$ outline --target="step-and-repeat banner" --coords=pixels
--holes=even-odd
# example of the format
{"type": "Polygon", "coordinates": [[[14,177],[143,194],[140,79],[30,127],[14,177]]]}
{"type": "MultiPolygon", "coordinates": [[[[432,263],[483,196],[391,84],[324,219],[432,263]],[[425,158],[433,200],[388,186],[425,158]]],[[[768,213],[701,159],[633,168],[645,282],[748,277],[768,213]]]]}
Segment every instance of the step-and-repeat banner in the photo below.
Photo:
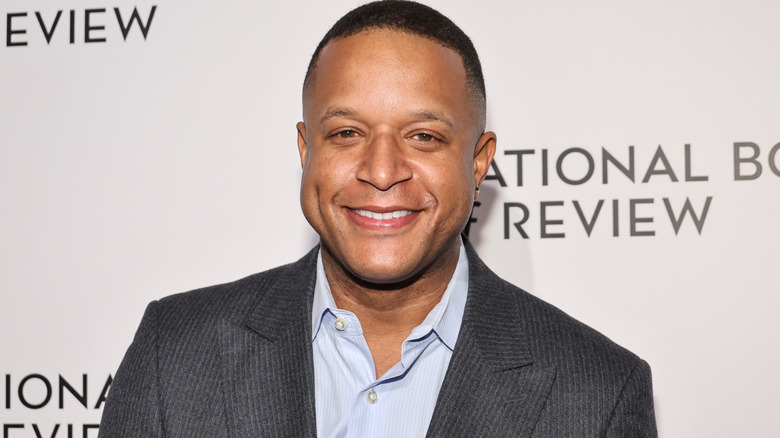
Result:
{"type": "MultiPolygon", "coordinates": [[[[653,368],[656,410],[661,437],[773,436],[777,430],[780,354],[778,259],[780,203],[780,3],[765,1],[696,2],[452,1],[430,1],[471,35],[482,58],[488,89],[489,128],[498,133],[499,150],[468,230],[480,254],[498,274],[570,313],[646,359],[653,368]]],[[[296,259],[317,242],[298,207],[300,169],[294,124],[300,119],[300,86],[311,53],[332,22],[359,2],[182,1],[1,0],[0,11],[0,413],[3,437],[95,437],[103,404],[114,373],[149,301],[177,292],[232,280],[296,259]]]]}

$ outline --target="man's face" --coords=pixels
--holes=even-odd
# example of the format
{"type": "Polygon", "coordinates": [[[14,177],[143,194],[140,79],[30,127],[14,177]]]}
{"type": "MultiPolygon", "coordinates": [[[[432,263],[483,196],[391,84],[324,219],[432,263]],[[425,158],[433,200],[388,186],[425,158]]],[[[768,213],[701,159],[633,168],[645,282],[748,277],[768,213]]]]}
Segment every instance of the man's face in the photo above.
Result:
{"type": "Polygon", "coordinates": [[[443,268],[457,259],[458,238],[468,219],[473,202],[475,186],[483,180],[495,150],[495,136],[491,133],[481,134],[477,115],[467,88],[466,75],[460,56],[455,52],[427,39],[390,30],[373,30],[349,37],[333,40],[323,49],[318,60],[313,85],[304,98],[304,121],[298,124],[298,141],[303,169],[301,200],[304,215],[321,237],[324,260],[334,260],[349,273],[367,282],[383,284],[401,282],[421,273],[443,268]]]}

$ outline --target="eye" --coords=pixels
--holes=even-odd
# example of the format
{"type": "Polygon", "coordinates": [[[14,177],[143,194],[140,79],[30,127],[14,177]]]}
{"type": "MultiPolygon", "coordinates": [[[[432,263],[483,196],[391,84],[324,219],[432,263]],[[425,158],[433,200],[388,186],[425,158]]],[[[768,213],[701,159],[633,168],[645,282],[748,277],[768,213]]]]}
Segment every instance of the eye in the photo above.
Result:
{"type": "Polygon", "coordinates": [[[415,134],[412,138],[419,141],[425,142],[429,142],[435,140],[436,138],[430,134],[426,133],[417,133],[419,134],[415,134]]]}
{"type": "Polygon", "coordinates": [[[337,145],[352,145],[361,140],[362,134],[358,131],[353,129],[345,128],[332,133],[329,135],[330,141],[337,145]]]}
{"type": "Polygon", "coordinates": [[[357,132],[352,130],[347,129],[337,132],[335,135],[345,139],[352,138],[358,135],[358,133],[357,132]]]}

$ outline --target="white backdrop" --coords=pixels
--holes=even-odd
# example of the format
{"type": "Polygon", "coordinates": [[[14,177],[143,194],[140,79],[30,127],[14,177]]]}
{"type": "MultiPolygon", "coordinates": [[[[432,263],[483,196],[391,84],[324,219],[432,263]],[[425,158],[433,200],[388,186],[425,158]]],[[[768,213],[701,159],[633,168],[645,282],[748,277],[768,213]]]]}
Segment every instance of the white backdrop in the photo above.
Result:
{"type": "MultiPolygon", "coordinates": [[[[572,314],[646,359],[653,369],[659,433],[663,437],[776,437],[780,325],[777,250],[780,239],[780,128],[780,3],[769,1],[565,2],[561,1],[475,2],[429,1],[470,34],[482,58],[488,89],[489,126],[500,138],[493,179],[484,184],[470,233],[481,255],[500,275],[572,314]],[[628,169],[633,149],[633,181],[610,162],[604,183],[604,151],[628,169]],[[692,208],[677,226],[686,199],[692,208]]],[[[0,271],[0,418],[4,437],[95,437],[100,415],[100,395],[130,342],[147,302],[166,295],[231,280],[297,259],[317,241],[298,208],[299,170],[294,124],[300,119],[300,87],[309,57],[329,25],[359,2],[165,1],[106,2],[77,0],[6,0],[0,3],[0,271]],[[134,7],[147,31],[146,40],[137,20],[126,30],[134,7]]]]}

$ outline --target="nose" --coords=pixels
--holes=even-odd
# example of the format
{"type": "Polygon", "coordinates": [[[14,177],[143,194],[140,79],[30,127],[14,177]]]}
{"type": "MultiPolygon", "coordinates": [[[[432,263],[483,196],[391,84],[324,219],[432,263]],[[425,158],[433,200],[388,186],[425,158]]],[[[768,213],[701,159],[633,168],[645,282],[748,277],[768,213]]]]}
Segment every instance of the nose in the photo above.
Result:
{"type": "Polygon", "coordinates": [[[360,151],[362,155],[361,164],[356,175],[358,179],[369,184],[382,191],[388,190],[392,187],[401,182],[411,179],[413,174],[411,168],[407,163],[401,138],[395,138],[392,134],[386,133],[376,136],[364,144],[360,151]]]}

